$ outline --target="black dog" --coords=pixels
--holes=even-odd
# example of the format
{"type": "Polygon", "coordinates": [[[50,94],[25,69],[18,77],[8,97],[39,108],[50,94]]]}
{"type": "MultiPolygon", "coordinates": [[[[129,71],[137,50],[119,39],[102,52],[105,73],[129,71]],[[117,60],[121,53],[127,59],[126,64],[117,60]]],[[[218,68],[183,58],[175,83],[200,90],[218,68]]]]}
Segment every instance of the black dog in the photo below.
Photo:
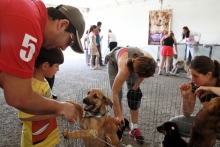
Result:
{"type": "Polygon", "coordinates": [[[123,135],[123,132],[127,129],[129,129],[130,131],[129,122],[125,117],[124,119],[125,125],[119,129],[122,129],[117,131],[117,135],[119,139],[120,141],[123,135]]]}
{"type": "Polygon", "coordinates": [[[162,126],[158,126],[157,129],[157,131],[165,135],[164,139],[162,143],[163,147],[187,147],[187,143],[182,139],[179,133],[179,132],[178,128],[176,124],[172,122],[165,122],[162,126]]]}

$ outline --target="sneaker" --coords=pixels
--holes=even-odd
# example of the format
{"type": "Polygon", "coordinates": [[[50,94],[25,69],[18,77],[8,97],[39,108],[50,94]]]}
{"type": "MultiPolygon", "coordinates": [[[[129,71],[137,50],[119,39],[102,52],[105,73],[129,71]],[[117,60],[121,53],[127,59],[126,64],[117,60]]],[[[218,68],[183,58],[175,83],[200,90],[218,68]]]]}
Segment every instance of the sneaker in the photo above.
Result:
{"type": "Polygon", "coordinates": [[[134,139],[137,144],[141,144],[141,146],[144,142],[144,140],[143,135],[142,137],[139,129],[139,128],[135,129],[134,129],[129,132],[129,134],[133,139],[134,137],[134,139]]]}
{"type": "Polygon", "coordinates": [[[169,76],[169,73],[166,73],[166,76],[169,76]]]}
{"type": "Polygon", "coordinates": [[[162,71],[160,71],[159,70],[158,75],[162,75],[162,71]]]}

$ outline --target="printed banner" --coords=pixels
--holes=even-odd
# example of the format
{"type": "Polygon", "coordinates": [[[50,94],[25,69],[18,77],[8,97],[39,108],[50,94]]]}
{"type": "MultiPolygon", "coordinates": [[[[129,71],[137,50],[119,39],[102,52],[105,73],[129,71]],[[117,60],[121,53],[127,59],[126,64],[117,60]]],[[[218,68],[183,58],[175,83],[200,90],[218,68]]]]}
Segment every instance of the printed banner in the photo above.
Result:
{"type": "Polygon", "coordinates": [[[160,45],[160,41],[163,36],[167,34],[170,30],[171,14],[171,9],[167,9],[169,10],[154,10],[149,12],[149,29],[148,44],[151,45],[160,45]]]}

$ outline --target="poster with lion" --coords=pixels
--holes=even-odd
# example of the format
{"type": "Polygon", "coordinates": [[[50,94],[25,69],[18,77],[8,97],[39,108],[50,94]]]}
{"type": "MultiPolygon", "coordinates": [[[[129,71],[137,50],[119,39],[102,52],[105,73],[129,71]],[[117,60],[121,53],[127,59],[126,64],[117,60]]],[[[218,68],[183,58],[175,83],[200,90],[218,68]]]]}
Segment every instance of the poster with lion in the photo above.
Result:
{"type": "Polygon", "coordinates": [[[149,29],[148,44],[151,45],[160,45],[160,39],[170,31],[171,13],[172,12],[171,9],[167,9],[169,10],[154,10],[149,12],[149,29]]]}

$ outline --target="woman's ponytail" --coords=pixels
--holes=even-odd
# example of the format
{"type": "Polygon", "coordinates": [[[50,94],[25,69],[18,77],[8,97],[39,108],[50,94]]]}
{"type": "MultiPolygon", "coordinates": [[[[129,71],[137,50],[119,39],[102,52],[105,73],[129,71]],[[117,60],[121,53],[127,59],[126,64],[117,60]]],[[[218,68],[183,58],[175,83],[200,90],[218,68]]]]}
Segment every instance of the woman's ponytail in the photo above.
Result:
{"type": "Polygon", "coordinates": [[[127,65],[130,71],[133,71],[133,65],[134,59],[133,58],[129,58],[127,61],[127,65]]]}
{"type": "Polygon", "coordinates": [[[213,59],[214,64],[215,72],[213,76],[214,77],[219,78],[220,76],[220,65],[218,61],[214,60],[213,59]]]}

